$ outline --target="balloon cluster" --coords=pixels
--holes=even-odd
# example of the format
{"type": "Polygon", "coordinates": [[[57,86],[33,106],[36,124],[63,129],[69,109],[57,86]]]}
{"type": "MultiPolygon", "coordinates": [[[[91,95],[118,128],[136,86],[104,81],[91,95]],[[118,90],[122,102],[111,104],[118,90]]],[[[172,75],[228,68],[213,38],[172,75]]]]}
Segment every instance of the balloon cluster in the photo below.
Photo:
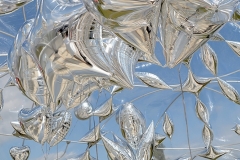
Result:
{"type": "MultiPolygon", "coordinates": [[[[137,61],[145,61],[162,66],[155,55],[155,45],[157,40],[162,44],[166,65],[171,68],[182,62],[186,63],[190,56],[203,45],[203,53],[202,58],[208,69],[216,75],[216,57],[209,46],[204,44],[211,38],[221,38],[216,33],[226,23],[232,21],[238,21],[240,16],[240,7],[239,0],[225,0],[219,1],[209,0],[89,0],[39,0],[37,13],[36,17],[25,22],[18,32],[8,57],[8,66],[11,77],[11,83],[17,86],[21,92],[35,103],[36,107],[29,109],[22,109],[19,113],[17,122],[11,122],[15,130],[13,134],[18,137],[30,139],[42,144],[46,142],[53,146],[59,143],[67,134],[71,124],[71,114],[67,111],[56,111],[63,105],[68,109],[75,108],[75,116],[81,120],[94,116],[98,116],[103,119],[113,113],[112,98],[93,112],[87,100],[92,92],[114,86],[112,94],[124,88],[133,88],[135,76],[148,86],[156,88],[197,93],[211,80],[199,80],[189,71],[188,78],[183,85],[171,87],[156,76],[150,73],[140,72],[134,72],[137,61]]],[[[154,132],[154,126],[152,122],[146,130],[145,120],[142,114],[131,104],[125,104],[117,113],[117,121],[121,128],[125,141],[114,135],[114,141],[109,140],[101,133],[98,125],[79,141],[93,143],[101,138],[111,159],[148,160],[152,159],[152,149],[162,142],[164,138],[154,132]]],[[[29,1],[6,1],[0,2],[0,14],[5,14],[13,11],[29,1]]],[[[164,131],[170,139],[173,133],[173,124],[166,114],[163,127],[164,131]]],[[[219,79],[218,81],[223,91],[230,100],[239,103],[239,99],[229,96],[226,90],[227,85],[219,79]]],[[[230,47],[239,54],[240,46],[232,42],[228,42],[230,47]]],[[[206,130],[210,133],[206,120],[200,112],[203,107],[198,107],[200,119],[206,124],[206,130]]],[[[25,160],[29,154],[29,148],[23,148],[25,160]]],[[[13,148],[10,152],[14,157],[17,153],[18,148],[13,148]]],[[[81,156],[91,158],[88,151],[81,156]]],[[[211,140],[205,144],[210,149],[211,140]]],[[[198,106],[203,106],[200,100],[198,106]]]]}
{"type": "Polygon", "coordinates": [[[31,109],[22,109],[19,113],[18,117],[19,121],[15,122],[11,122],[11,124],[14,129],[13,135],[14,135],[21,138],[33,140],[39,143],[43,144],[47,141],[51,147],[59,143],[66,135],[67,134],[71,124],[71,113],[70,113],[66,111],[55,112],[53,115],[46,107],[42,106],[37,106],[31,109]]]}

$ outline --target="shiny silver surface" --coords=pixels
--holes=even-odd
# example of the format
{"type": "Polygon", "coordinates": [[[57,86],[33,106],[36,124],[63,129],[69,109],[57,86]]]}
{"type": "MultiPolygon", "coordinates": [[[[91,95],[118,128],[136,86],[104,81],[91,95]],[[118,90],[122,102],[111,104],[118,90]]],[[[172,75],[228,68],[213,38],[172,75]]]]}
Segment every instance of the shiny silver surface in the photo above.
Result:
{"type": "Polygon", "coordinates": [[[152,158],[153,151],[154,135],[154,123],[152,122],[149,126],[145,132],[142,136],[141,140],[138,146],[138,148],[136,154],[136,159],[139,160],[151,160],[152,158]]]}
{"type": "Polygon", "coordinates": [[[228,152],[226,151],[218,150],[211,146],[205,151],[205,153],[198,155],[201,157],[208,159],[214,159],[214,160],[219,158],[228,152]]]}
{"type": "Polygon", "coordinates": [[[167,114],[165,112],[165,116],[163,124],[163,129],[165,134],[170,138],[171,138],[174,132],[174,127],[173,123],[167,114]]]}
{"type": "Polygon", "coordinates": [[[10,154],[13,159],[14,160],[27,160],[30,154],[30,148],[27,146],[22,146],[20,147],[12,147],[9,152],[10,152],[10,154]]]}
{"type": "Polygon", "coordinates": [[[53,114],[52,123],[52,131],[49,136],[47,141],[51,147],[54,146],[63,140],[69,131],[70,129],[72,118],[70,113],[66,111],[61,111],[53,114]]]}
{"type": "Polygon", "coordinates": [[[19,31],[17,35],[13,46],[8,57],[8,65],[11,77],[20,90],[28,97],[40,105],[45,105],[49,104],[49,92],[48,90],[41,71],[41,68],[37,65],[36,60],[23,49],[22,45],[26,39],[30,31],[33,24],[33,19],[32,19],[28,21],[27,21],[19,31]]]}
{"type": "Polygon", "coordinates": [[[198,99],[197,98],[196,107],[196,112],[197,116],[200,120],[206,124],[208,124],[209,120],[209,113],[205,105],[198,99]]]}
{"type": "Polygon", "coordinates": [[[132,157],[133,153],[131,153],[131,155],[128,154],[129,150],[124,146],[119,145],[119,144],[114,142],[102,135],[102,139],[104,146],[107,151],[109,158],[112,160],[118,159],[121,160],[125,159],[126,160],[135,160],[135,157],[132,157]]]}
{"type": "Polygon", "coordinates": [[[211,47],[207,44],[206,44],[202,46],[201,49],[201,58],[203,62],[207,68],[209,70],[210,70],[211,73],[215,75],[217,74],[217,69],[218,61],[216,53],[215,53],[211,47]]]}
{"type": "Polygon", "coordinates": [[[226,41],[229,46],[236,54],[240,56],[240,43],[239,42],[231,41],[226,41]]]}
{"type": "Polygon", "coordinates": [[[240,103],[240,99],[239,101],[240,98],[238,93],[236,89],[234,88],[228,83],[224,81],[219,78],[217,79],[218,81],[218,83],[224,95],[230,100],[238,104],[240,103]]]}
{"type": "Polygon", "coordinates": [[[32,138],[26,134],[24,130],[22,128],[19,122],[17,121],[15,122],[11,122],[11,124],[14,129],[13,133],[12,134],[13,136],[25,139],[30,139],[31,141],[32,138]]]}
{"type": "Polygon", "coordinates": [[[80,0],[36,0],[29,3],[22,3],[14,7],[11,6],[0,15],[0,69],[1,75],[0,88],[4,88],[3,94],[5,103],[1,105],[0,120],[0,144],[1,159],[11,159],[10,154],[6,154],[11,146],[30,146],[32,150],[29,159],[68,159],[72,157],[87,159],[115,159],[143,160],[188,159],[238,159],[239,155],[238,134],[239,114],[239,36],[240,4],[239,0],[164,0],[155,1],[131,0],[85,0],[82,4],[80,0]],[[85,108],[80,105],[88,101],[91,105],[85,108]],[[73,108],[78,111],[77,116],[70,116],[75,114],[73,108]],[[113,140],[109,138],[108,134],[113,134],[113,140]],[[164,138],[164,134],[171,138],[164,138]],[[16,120],[19,112],[19,121],[16,120]]]}
{"type": "Polygon", "coordinates": [[[21,7],[22,7],[27,3],[33,0],[2,0],[0,3],[0,15],[4,14],[8,14],[16,10],[21,7]]]}
{"type": "Polygon", "coordinates": [[[169,86],[163,81],[158,77],[155,75],[151,73],[143,72],[136,72],[135,74],[142,82],[151,87],[162,89],[171,89],[171,87],[169,86]]]}
{"type": "Polygon", "coordinates": [[[141,53],[134,50],[126,44],[115,35],[111,32],[108,31],[103,27],[92,17],[90,13],[87,12],[79,17],[78,21],[70,29],[69,38],[72,42],[71,43],[72,50],[73,50],[77,57],[86,59],[87,62],[105,71],[109,74],[111,80],[125,87],[131,88],[133,84],[133,77],[134,67],[136,64],[137,60],[141,53]]]}
{"type": "Polygon", "coordinates": [[[181,91],[181,90],[185,92],[190,92],[198,94],[202,89],[205,86],[211,81],[211,79],[199,77],[195,77],[191,70],[189,70],[188,72],[188,76],[187,78],[183,83],[181,87],[181,85],[175,88],[174,89],[174,90],[181,91]]]}
{"type": "Polygon", "coordinates": [[[43,144],[47,141],[50,134],[51,134],[52,124],[52,116],[50,112],[45,107],[41,106],[36,106],[35,108],[31,109],[21,109],[18,115],[18,119],[23,130],[23,131],[35,141],[39,143],[43,144]]]}
{"type": "Polygon", "coordinates": [[[93,112],[92,111],[92,107],[90,103],[86,101],[84,101],[84,102],[79,105],[80,106],[75,107],[74,111],[75,115],[78,119],[83,120],[88,119],[91,115],[92,117],[93,112]]]}
{"type": "Polygon", "coordinates": [[[236,0],[219,1],[207,0],[193,0],[189,1],[181,0],[165,0],[162,5],[161,12],[160,28],[162,43],[163,43],[164,53],[167,65],[170,67],[174,67],[181,62],[190,55],[194,53],[200,47],[208,41],[210,35],[214,34],[218,30],[227,22],[230,21],[234,12],[234,6],[239,2],[236,0]]]}
{"type": "Polygon", "coordinates": [[[100,132],[100,126],[98,125],[92,129],[82,137],[79,141],[82,142],[94,143],[98,141],[99,141],[100,137],[101,139],[100,132]]]}
{"type": "Polygon", "coordinates": [[[209,149],[209,145],[210,147],[212,140],[213,142],[213,134],[210,128],[209,127],[209,126],[204,125],[202,133],[203,141],[207,149],[208,147],[209,149]]]}
{"type": "Polygon", "coordinates": [[[141,112],[132,104],[130,103],[126,103],[128,104],[123,105],[121,109],[118,112],[116,116],[116,120],[119,125],[120,128],[123,136],[126,140],[131,146],[131,147],[136,148],[138,145],[140,141],[145,130],[146,125],[145,118],[141,112]]]}
{"type": "Polygon", "coordinates": [[[156,147],[164,141],[166,137],[158,133],[155,133],[154,140],[154,147],[156,147]]]}
{"type": "Polygon", "coordinates": [[[92,13],[99,23],[108,29],[116,33],[116,35],[129,44],[134,47],[137,48],[146,53],[141,59],[148,61],[153,63],[160,64],[153,52],[155,47],[157,27],[158,23],[158,17],[160,10],[159,2],[151,1],[144,1],[146,2],[136,0],[128,1],[99,1],[89,0],[91,1],[84,0],[83,2],[88,10],[92,13]]]}
{"type": "Polygon", "coordinates": [[[110,115],[112,113],[113,107],[112,98],[112,97],[108,99],[110,100],[108,100],[101,105],[100,107],[95,110],[94,109],[93,115],[96,116],[104,117],[110,115]]]}

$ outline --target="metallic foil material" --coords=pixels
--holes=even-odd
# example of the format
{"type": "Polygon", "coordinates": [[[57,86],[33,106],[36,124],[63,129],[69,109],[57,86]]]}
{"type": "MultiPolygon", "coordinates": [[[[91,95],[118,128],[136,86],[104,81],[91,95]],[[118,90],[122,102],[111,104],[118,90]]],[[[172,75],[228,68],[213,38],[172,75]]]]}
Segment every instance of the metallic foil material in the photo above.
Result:
{"type": "Polygon", "coordinates": [[[27,3],[33,1],[31,0],[2,0],[0,3],[0,15],[8,14],[18,9],[18,8],[22,7],[27,3]]]}
{"type": "Polygon", "coordinates": [[[137,147],[140,141],[145,130],[146,125],[145,127],[146,121],[145,123],[145,118],[141,112],[131,103],[126,103],[128,104],[124,104],[120,110],[118,112],[116,116],[116,120],[120,127],[123,136],[132,147],[135,148],[137,147]]]}
{"type": "Polygon", "coordinates": [[[42,106],[37,106],[31,109],[24,109],[20,110],[18,115],[18,119],[23,130],[23,131],[35,141],[39,143],[43,144],[47,141],[50,134],[51,134],[52,124],[52,116],[51,114],[46,107],[42,106]]]}
{"type": "Polygon", "coordinates": [[[96,126],[87,133],[78,141],[83,142],[93,143],[98,142],[101,137],[100,134],[100,125],[98,125],[96,126]]]}
{"type": "MultiPolygon", "coordinates": [[[[168,115],[170,106],[182,95],[182,101],[184,101],[185,92],[194,93],[189,96],[196,96],[195,112],[197,116],[204,124],[201,134],[206,150],[202,153],[192,152],[193,148],[188,141],[191,158],[188,154],[177,157],[187,160],[193,159],[197,156],[209,159],[217,159],[228,152],[212,147],[213,135],[210,124],[208,107],[199,98],[201,90],[212,81],[211,86],[218,83],[223,94],[231,101],[240,104],[238,91],[232,86],[230,81],[219,79],[237,72],[217,77],[220,66],[217,55],[208,42],[212,41],[225,43],[240,57],[240,43],[236,41],[225,40],[219,31],[226,23],[233,24],[239,27],[240,15],[240,0],[35,0],[37,11],[34,19],[29,19],[31,11],[25,10],[31,0],[1,0],[0,5],[0,24],[0,39],[4,45],[6,40],[2,35],[11,37],[14,41],[10,50],[5,52],[0,51],[2,56],[9,58],[0,65],[1,78],[9,73],[10,77],[4,88],[15,86],[34,103],[33,107],[21,109],[18,114],[18,121],[12,121],[11,124],[14,130],[12,135],[16,137],[37,142],[43,145],[46,141],[51,148],[63,141],[67,142],[66,149],[60,158],[64,158],[68,145],[73,140],[64,140],[71,128],[73,109],[76,118],[72,120],[85,120],[93,117],[94,127],[87,132],[78,142],[88,145],[84,153],[72,159],[95,160],[90,154],[91,146],[96,145],[96,152],[98,152],[97,144],[101,141],[110,159],[115,160],[148,160],[157,159],[159,153],[163,151],[165,144],[161,144],[166,137],[156,133],[154,123],[146,120],[139,108],[135,107],[132,103],[156,91],[143,94],[139,91],[140,96],[130,100],[126,97],[120,100],[117,94],[124,90],[123,96],[127,96],[129,89],[134,89],[136,81],[140,80],[148,90],[165,90],[166,95],[160,94],[164,100],[169,99],[169,92],[182,92],[175,100],[173,100],[165,111],[165,116],[163,120],[163,131],[171,141],[178,138],[172,138],[175,129],[177,134],[177,129],[168,115]],[[147,62],[156,67],[167,67],[172,68],[179,65],[179,77],[187,77],[181,84],[169,85],[175,80],[163,82],[164,77],[158,77],[156,72],[147,62]],[[213,74],[214,78],[197,77],[196,69],[192,68],[193,62],[196,58],[193,54],[200,49],[200,58],[207,69],[213,74]],[[104,126],[114,115],[123,137],[122,139],[113,132],[113,140],[110,140],[104,126]],[[10,17],[13,12],[23,14],[24,23],[16,28],[9,25],[1,17],[10,17]],[[102,105],[96,106],[92,105],[96,91],[109,94],[102,105]],[[135,67],[139,61],[142,67],[135,67]],[[160,54],[159,46],[162,50],[162,58],[160,54]],[[95,126],[96,118],[100,119],[95,126]],[[7,33],[8,29],[15,33],[7,33]],[[159,63],[165,59],[165,64],[159,63]],[[180,63],[185,64],[182,68],[180,63]]],[[[27,160],[31,149],[23,143],[23,147],[14,147],[10,149],[10,156],[16,160],[27,160]]],[[[3,89],[0,89],[0,112],[5,114],[3,95],[3,89]]],[[[233,131],[240,136],[240,127],[237,123],[233,131]]],[[[149,95],[149,102],[155,104],[149,95]]],[[[214,89],[205,87],[212,91],[219,92],[214,89]]],[[[176,73],[173,68],[170,73],[176,73]]],[[[150,115],[144,112],[147,118],[150,115]]]]}
{"type": "Polygon", "coordinates": [[[229,41],[227,40],[226,42],[229,46],[234,52],[235,53],[239,56],[240,56],[240,43],[235,41],[229,41]]]}
{"type": "Polygon", "coordinates": [[[47,141],[50,146],[54,146],[63,140],[67,134],[70,128],[71,124],[72,116],[71,118],[71,113],[66,111],[61,111],[53,114],[52,123],[52,131],[47,141]]]}
{"type": "Polygon", "coordinates": [[[209,114],[207,109],[205,105],[198,99],[197,98],[196,107],[196,112],[197,116],[200,120],[206,124],[208,124],[209,120],[209,114]]]}
{"type": "Polygon", "coordinates": [[[143,72],[136,72],[135,74],[142,82],[151,87],[162,89],[171,89],[171,87],[169,86],[163,81],[158,77],[155,75],[151,73],[143,72]]]}
{"type": "Polygon", "coordinates": [[[206,147],[209,148],[209,145],[210,147],[212,140],[213,142],[213,135],[212,130],[208,127],[210,126],[204,125],[202,132],[202,135],[203,141],[206,147]]]}
{"type": "Polygon", "coordinates": [[[25,132],[18,121],[14,122],[11,122],[12,127],[14,128],[14,132],[11,134],[14,135],[16,137],[23,138],[24,139],[28,139],[32,140],[32,138],[25,133],[25,132]]]}
{"type": "Polygon", "coordinates": [[[209,40],[210,35],[214,34],[219,29],[226,23],[230,21],[233,15],[236,6],[238,2],[237,0],[221,1],[212,1],[202,0],[204,1],[196,0],[191,1],[179,0],[165,0],[162,5],[160,17],[161,17],[160,24],[161,39],[163,44],[164,51],[164,55],[166,60],[167,66],[171,67],[175,66],[181,62],[190,55],[192,54],[204,44],[209,40]]]}
{"type": "Polygon", "coordinates": [[[170,138],[172,137],[174,130],[174,126],[171,120],[167,114],[165,112],[165,116],[163,124],[163,129],[165,134],[170,138]]]}
{"type": "Polygon", "coordinates": [[[98,108],[93,112],[93,115],[96,116],[104,117],[109,115],[110,113],[111,115],[113,105],[112,101],[112,97],[110,98],[98,108]]]}
{"type": "Polygon", "coordinates": [[[212,79],[198,77],[194,76],[194,74],[189,70],[188,74],[188,78],[183,82],[182,86],[179,86],[173,89],[179,91],[183,90],[181,91],[185,92],[191,92],[196,94],[200,94],[199,93],[205,85],[206,86],[211,80],[212,79]]]}
{"type": "Polygon", "coordinates": [[[229,151],[225,151],[219,150],[211,146],[208,148],[207,148],[205,152],[201,154],[199,154],[199,156],[207,159],[215,160],[219,158],[228,152],[229,151]]]}
{"type": "Polygon", "coordinates": [[[90,103],[86,101],[82,103],[80,105],[74,109],[75,116],[79,119],[82,120],[88,119],[91,115],[92,117],[93,112],[92,111],[92,107],[90,103]]]}
{"type": "Polygon", "coordinates": [[[220,87],[224,95],[230,100],[238,104],[240,104],[240,98],[238,93],[236,89],[234,88],[228,83],[219,78],[217,80],[220,87]]]}
{"type": "Polygon", "coordinates": [[[24,146],[20,147],[12,147],[9,152],[10,152],[10,154],[13,160],[27,160],[30,154],[30,148],[27,146],[24,146]]]}
{"type": "Polygon", "coordinates": [[[202,46],[201,49],[201,58],[207,69],[214,75],[218,74],[217,73],[217,69],[218,61],[216,53],[215,53],[211,47],[207,44],[206,44],[202,46]]]}

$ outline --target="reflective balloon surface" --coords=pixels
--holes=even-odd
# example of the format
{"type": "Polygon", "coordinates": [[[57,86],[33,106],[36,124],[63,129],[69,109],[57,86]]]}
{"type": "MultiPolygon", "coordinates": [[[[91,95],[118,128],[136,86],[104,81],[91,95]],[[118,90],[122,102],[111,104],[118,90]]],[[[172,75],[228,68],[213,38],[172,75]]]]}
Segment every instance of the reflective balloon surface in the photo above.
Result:
{"type": "Polygon", "coordinates": [[[0,4],[0,145],[1,159],[32,159],[37,160],[72,159],[93,160],[97,159],[128,160],[166,160],[239,159],[240,111],[239,59],[240,53],[240,0],[2,0],[0,4]]]}
{"type": "Polygon", "coordinates": [[[21,147],[12,147],[9,152],[10,152],[10,154],[13,159],[14,160],[27,160],[30,154],[30,148],[27,146],[23,146],[21,147]]]}

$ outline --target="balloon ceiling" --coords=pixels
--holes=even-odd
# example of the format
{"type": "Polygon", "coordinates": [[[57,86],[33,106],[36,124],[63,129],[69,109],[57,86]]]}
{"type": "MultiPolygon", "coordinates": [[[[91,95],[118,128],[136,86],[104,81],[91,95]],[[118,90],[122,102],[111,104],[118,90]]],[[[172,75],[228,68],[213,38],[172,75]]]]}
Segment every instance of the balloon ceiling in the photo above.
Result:
{"type": "Polygon", "coordinates": [[[24,160],[31,159],[58,159],[81,160],[107,159],[116,160],[164,160],[223,159],[240,159],[240,121],[238,117],[240,113],[240,97],[239,93],[240,61],[240,0],[234,0],[1,0],[0,5],[0,56],[1,66],[0,113],[1,117],[0,122],[0,152],[4,159],[24,160]]]}

